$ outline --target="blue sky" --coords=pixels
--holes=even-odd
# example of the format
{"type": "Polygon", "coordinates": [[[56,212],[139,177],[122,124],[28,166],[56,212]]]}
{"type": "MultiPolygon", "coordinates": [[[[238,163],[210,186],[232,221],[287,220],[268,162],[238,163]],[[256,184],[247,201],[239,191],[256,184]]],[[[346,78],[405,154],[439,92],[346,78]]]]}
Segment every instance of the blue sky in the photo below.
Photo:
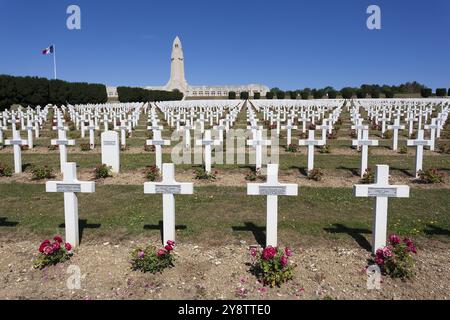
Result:
{"type": "Polygon", "coordinates": [[[11,0],[0,0],[0,73],[5,74],[53,77],[53,57],[41,55],[41,51],[51,43],[56,43],[58,70],[58,78],[69,81],[81,81],[103,83],[110,85],[164,85],[169,79],[171,43],[176,35],[180,36],[184,48],[186,76],[188,83],[196,85],[238,84],[259,83],[288,90],[309,87],[323,87],[329,85],[339,89],[345,86],[358,86],[364,83],[395,84],[415,80],[432,87],[450,87],[450,1],[446,0],[377,0],[313,0],[302,1],[232,0],[225,1],[196,0],[146,1],[142,0],[114,1],[93,0],[87,1],[41,0],[37,1],[11,0]],[[366,8],[374,3],[381,7],[382,30],[366,29],[366,8]],[[67,30],[66,25],[66,9],[72,3],[81,7],[81,30],[67,30]]]}

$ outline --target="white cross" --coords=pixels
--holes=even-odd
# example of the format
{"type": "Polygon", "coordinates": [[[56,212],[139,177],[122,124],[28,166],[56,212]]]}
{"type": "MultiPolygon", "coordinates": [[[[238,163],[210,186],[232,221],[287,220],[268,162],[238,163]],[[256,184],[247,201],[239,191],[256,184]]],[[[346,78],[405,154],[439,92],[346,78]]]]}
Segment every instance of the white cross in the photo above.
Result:
{"type": "Polygon", "coordinates": [[[400,119],[398,118],[396,118],[393,125],[389,125],[388,128],[388,130],[392,130],[394,131],[393,138],[392,150],[397,150],[398,146],[398,131],[401,130],[405,129],[405,127],[404,125],[400,125],[400,119]]]}
{"type": "MultiPolygon", "coordinates": [[[[363,130],[368,130],[369,128],[369,126],[367,125],[363,125],[363,119],[359,118],[358,118],[356,122],[356,124],[351,126],[351,129],[356,130],[357,134],[357,140],[359,140],[361,139],[363,130]]],[[[357,146],[357,149],[360,150],[360,146],[357,146]]]]}
{"type": "Polygon", "coordinates": [[[63,172],[65,163],[67,163],[67,146],[74,146],[75,144],[75,140],[70,140],[66,138],[66,132],[63,130],[59,130],[58,133],[58,139],[52,139],[51,142],[52,145],[58,145],[59,147],[60,159],[60,168],[61,172],[63,172]]]}
{"type": "Polygon", "coordinates": [[[326,143],[326,139],[327,129],[328,131],[331,127],[332,128],[331,124],[328,124],[328,120],[327,119],[323,119],[323,124],[316,127],[316,129],[322,130],[322,139],[324,142],[325,145],[326,143]]]}
{"type": "Polygon", "coordinates": [[[262,167],[262,146],[267,146],[271,145],[271,141],[269,140],[263,140],[262,135],[262,130],[257,130],[256,133],[256,137],[255,137],[251,140],[247,140],[247,145],[252,147],[255,148],[255,165],[256,171],[260,170],[262,167]]]}
{"type": "Polygon", "coordinates": [[[91,182],[79,181],[77,178],[77,174],[76,163],[65,163],[63,171],[63,181],[50,181],[46,182],[46,192],[64,192],[64,206],[65,224],[66,242],[70,243],[74,247],[79,246],[79,232],[78,209],[78,199],[76,193],[91,193],[95,192],[95,182],[91,182]]]}
{"type": "Polygon", "coordinates": [[[224,131],[226,127],[223,123],[223,120],[220,120],[219,123],[219,125],[215,126],[213,126],[213,129],[219,132],[219,141],[223,142],[223,131],[224,131]]]}
{"type": "Polygon", "coordinates": [[[0,142],[1,146],[0,147],[3,147],[4,143],[4,133],[3,131],[7,130],[7,127],[2,125],[0,122],[0,142]]]}
{"type": "Polygon", "coordinates": [[[287,130],[287,148],[291,143],[291,130],[296,130],[298,127],[292,124],[291,120],[288,120],[287,125],[281,127],[281,129],[286,130],[287,130]]]}
{"type": "Polygon", "coordinates": [[[93,149],[95,148],[95,139],[94,130],[98,130],[99,128],[99,127],[95,125],[93,120],[90,120],[89,122],[89,126],[87,126],[87,128],[89,131],[90,148],[93,149]]]}
{"type": "Polygon", "coordinates": [[[363,134],[362,139],[352,140],[352,145],[355,146],[361,146],[361,172],[360,174],[361,178],[363,177],[368,165],[368,147],[371,146],[378,146],[380,141],[376,140],[369,140],[369,131],[367,130],[363,130],[363,134]]]}
{"type": "MultiPolygon", "coordinates": [[[[23,145],[27,145],[27,141],[21,139],[19,131],[15,130],[14,132],[13,130],[13,139],[9,140],[5,140],[5,145],[13,145],[14,153],[14,161],[15,173],[21,173],[22,171],[21,149],[22,144],[23,145]]],[[[15,124],[12,125],[15,126],[15,124]]]]}
{"type": "Polygon", "coordinates": [[[437,118],[433,118],[431,121],[431,124],[427,125],[424,126],[425,129],[430,130],[430,139],[431,141],[430,150],[433,151],[435,150],[435,144],[436,134],[436,130],[440,127],[437,123],[437,118]]]}
{"type": "Polygon", "coordinates": [[[424,146],[431,146],[431,140],[425,140],[424,137],[424,131],[422,130],[418,130],[417,139],[408,139],[407,142],[407,146],[415,146],[416,148],[415,163],[415,174],[417,179],[419,176],[418,171],[422,170],[423,158],[423,150],[424,146]]]}
{"type": "Polygon", "coordinates": [[[182,127],[184,134],[184,140],[185,148],[189,150],[191,142],[190,129],[194,128],[191,125],[191,124],[190,120],[186,120],[186,122],[184,126],[182,126],[182,127]]]}
{"type": "Polygon", "coordinates": [[[126,130],[129,128],[127,127],[129,126],[125,125],[125,121],[121,120],[120,125],[118,128],[121,132],[121,144],[124,148],[126,145],[126,130]]]}
{"type": "Polygon", "coordinates": [[[211,153],[212,149],[211,147],[212,145],[217,146],[221,144],[220,140],[212,140],[211,135],[211,130],[205,130],[204,137],[203,139],[196,140],[196,145],[199,146],[205,145],[204,152],[205,171],[208,173],[212,172],[211,171],[211,153]]]}
{"type": "Polygon", "coordinates": [[[376,197],[373,215],[372,244],[372,250],[375,254],[377,249],[382,248],[386,246],[387,228],[388,197],[392,197],[405,198],[409,197],[409,186],[405,185],[389,185],[389,165],[376,165],[375,184],[368,184],[354,185],[353,189],[355,197],[376,197]]]}
{"type": "Polygon", "coordinates": [[[193,183],[180,183],[175,181],[174,168],[174,163],[164,163],[162,169],[162,182],[148,182],[144,183],[144,194],[163,194],[163,244],[166,244],[168,240],[175,241],[175,237],[176,233],[175,228],[175,203],[174,194],[193,194],[193,183]]]}
{"type": "Polygon", "coordinates": [[[161,135],[161,131],[157,130],[153,130],[153,139],[151,140],[147,140],[147,145],[154,145],[155,147],[156,165],[161,171],[162,161],[162,150],[161,146],[167,145],[166,146],[170,145],[170,140],[163,140],[161,135]]]}
{"type": "Polygon", "coordinates": [[[314,169],[314,148],[317,144],[317,146],[321,146],[325,144],[326,143],[322,140],[315,140],[315,130],[309,130],[308,135],[308,139],[305,139],[299,140],[299,146],[306,146],[308,147],[307,156],[307,170],[310,171],[314,169]]]}
{"type": "Polygon", "coordinates": [[[33,133],[34,125],[33,127],[31,120],[30,122],[30,118],[27,118],[27,123],[26,127],[27,131],[27,136],[29,149],[33,149],[34,145],[33,144],[33,133]]]}
{"type": "Polygon", "coordinates": [[[266,246],[277,247],[277,236],[278,214],[278,196],[284,195],[289,196],[298,196],[298,184],[283,184],[278,182],[278,164],[267,164],[267,182],[263,183],[247,183],[247,195],[266,195],[267,197],[266,220],[267,218],[266,227],[266,246]]]}
{"type": "Polygon", "coordinates": [[[113,121],[109,119],[107,114],[104,114],[103,119],[103,121],[102,121],[104,125],[104,132],[107,132],[109,129],[109,123],[110,123],[113,121]]]}
{"type": "Polygon", "coordinates": [[[408,135],[410,138],[413,132],[414,124],[414,122],[418,119],[415,116],[413,111],[412,111],[408,113],[408,117],[406,119],[408,122],[408,135]]]}

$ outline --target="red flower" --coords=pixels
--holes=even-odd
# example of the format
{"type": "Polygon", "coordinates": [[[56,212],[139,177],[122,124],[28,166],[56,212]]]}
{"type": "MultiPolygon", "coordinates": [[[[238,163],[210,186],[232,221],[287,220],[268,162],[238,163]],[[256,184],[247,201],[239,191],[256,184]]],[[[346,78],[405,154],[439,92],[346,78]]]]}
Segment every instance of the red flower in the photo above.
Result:
{"type": "Polygon", "coordinates": [[[54,251],[52,246],[49,245],[45,247],[44,250],[44,254],[47,255],[53,254],[54,251]]]}
{"type": "Polygon", "coordinates": [[[167,251],[164,249],[160,249],[159,251],[158,249],[157,256],[160,257],[161,257],[167,254],[167,251]]]}
{"type": "Polygon", "coordinates": [[[44,240],[46,241],[42,242],[39,248],[39,252],[42,253],[44,252],[45,247],[47,247],[50,243],[50,241],[48,240],[44,240]]]}
{"type": "Polygon", "coordinates": [[[57,241],[58,243],[62,243],[63,241],[61,236],[58,235],[54,237],[53,240],[57,241]]]}
{"type": "Polygon", "coordinates": [[[390,236],[389,239],[390,243],[393,245],[399,244],[401,241],[399,237],[396,235],[394,234],[390,236]]]}
{"type": "Polygon", "coordinates": [[[263,259],[268,260],[272,259],[276,254],[276,249],[271,246],[267,246],[263,251],[263,259]]]}
{"type": "Polygon", "coordinates": [[[65,243],[65,247],[67,251],[70,251],[72,248],[71,244],[69,243],[65,243]]]}
{"type": "Polygon", "coordinates": [[[167,245],[169,245],[173,247],[175,244],[175,242],[171,240],[168,240],[167,243],[167,245]]]}
{"type": "Polygon", "coordinates": [[[52,246],[53,250],[56,251],[60,249],[61,247],[59,242],[54,242],[52,246]]]}
{"type": "Polygon", "coordinates": [[[380,257],[376,257],[375,259],[375,263],[378,265],[383,265],[384,263],[384,259],[380,257]]]}
{"type": "Polygon", "coordinates": [[[171,245],[167,245],[164,247],[167,252],[169,252],[173,250],[173,247],[171,245]]]}
{"type": "Polygon", "coordinates": [[[257,254],[257,249],[255,248],[251,248],[250,252],[251,256],[255,257],[257,254]]]}
{"type": "Polygon", "coordinates": [[[293,256],[292,255],[292,250],[286,247],[285,249],[285,253],[287,257],[293,256]]]}
{"type": "Polygon", "coordinates": [[[284,255],[280,258],[280,262],[283,267],[286,266],[286,265],[288,261],[287,257],[284,255]]]}

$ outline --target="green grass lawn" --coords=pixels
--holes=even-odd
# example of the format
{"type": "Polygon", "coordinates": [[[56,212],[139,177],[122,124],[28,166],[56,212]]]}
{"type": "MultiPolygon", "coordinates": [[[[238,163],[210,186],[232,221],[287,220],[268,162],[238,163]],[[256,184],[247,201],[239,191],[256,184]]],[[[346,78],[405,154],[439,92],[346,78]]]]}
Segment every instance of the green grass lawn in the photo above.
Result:
{"type": "MultiPolygon", "coordinates": [[[[266,199],[262,196],[246,196],[246,188],[206,186],[195,188],[195,195],[176,196],[176,221],[179,228],[179,238],[193,241],[211,237],[216,239],[233,238],[263,239],[266,215],[266,199]]],[[[281,241],[306,236],[350,239],[361,236],[370,237],[373,199],[355,198],[350,188],[314,188],[300,187],[298,197],[279,197],[279,228],[281,241]]],[[[79,213],[83,235],[90,239],[97,236],[124,237],[139,235],[159,235],[159,222],[162,218],[162,195],[143,195],[143,186],[118,186],[104,185],[97,187],[95,194],[79,194],[79,213]]],[[[64,223],[63,194],[46,193],[44,185],[18,184],[0,185],[1,202],[0,213],[0,232],[5,233],[13,231],[48,236],[63,232],[62,225],[64,223]]],[[[391,199],[389,205],[389,230],[404,235],[434,237],[448,241],[450,229],[450,190],[411,190],[411,197],[407,199],[391,199]]]]}

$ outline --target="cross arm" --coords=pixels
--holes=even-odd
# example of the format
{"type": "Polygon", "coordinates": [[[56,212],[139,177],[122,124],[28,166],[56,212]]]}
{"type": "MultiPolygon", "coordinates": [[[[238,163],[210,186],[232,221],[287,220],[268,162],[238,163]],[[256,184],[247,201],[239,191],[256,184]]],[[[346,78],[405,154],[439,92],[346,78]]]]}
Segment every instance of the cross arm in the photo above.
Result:
{"type": "Polygon", "coordinates": [[[87,193],[91,193],[95,192],[95,182],[85,181],[81,181],[75,180],[74,182],[54,181],[50,181],[46,182],[46,192],[70,192],[87,193]]]}

